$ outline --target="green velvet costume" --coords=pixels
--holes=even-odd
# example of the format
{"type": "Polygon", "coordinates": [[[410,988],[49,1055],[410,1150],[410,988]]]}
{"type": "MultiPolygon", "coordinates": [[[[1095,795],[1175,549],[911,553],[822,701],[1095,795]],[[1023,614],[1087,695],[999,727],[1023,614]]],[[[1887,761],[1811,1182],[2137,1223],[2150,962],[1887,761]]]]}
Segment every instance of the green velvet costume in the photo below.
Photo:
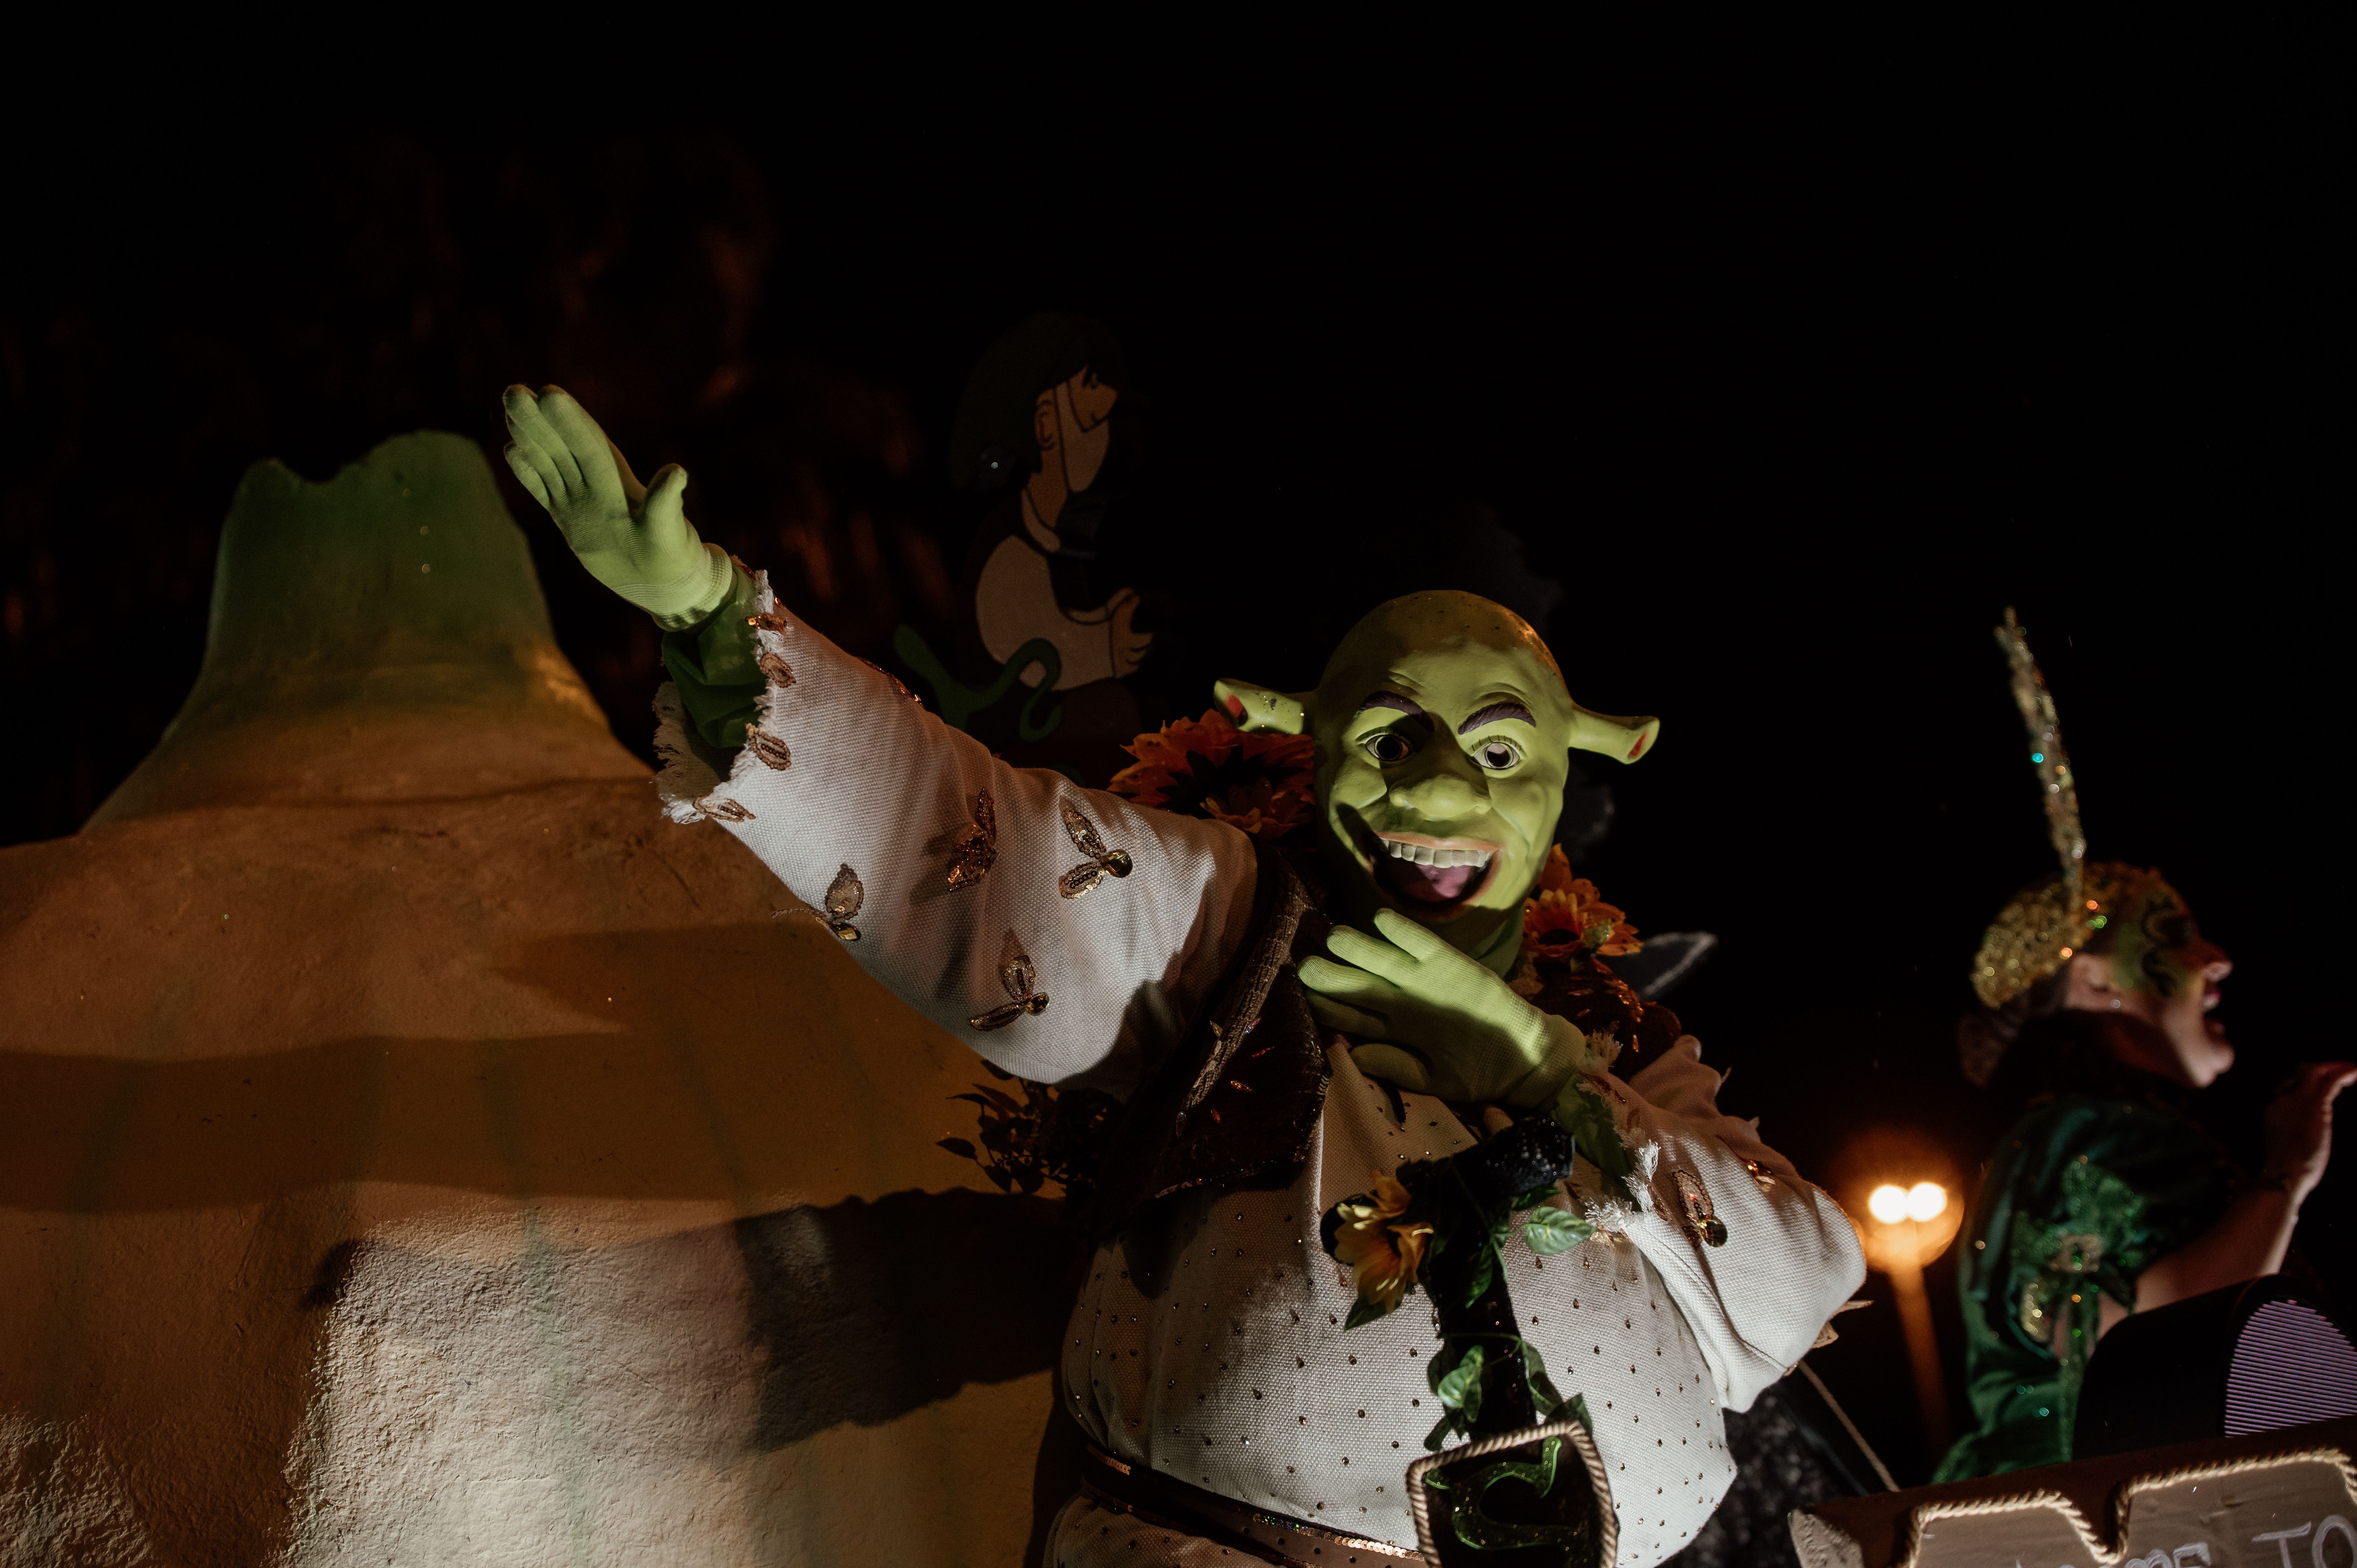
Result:
{"type": "Polygon", "coordinates": [[[2147,1265],[2188,1243],[2220,1218],[2239,1181],[2222,1150],[2177,1103],[2186,1092],[2156,1078],[2109,1063],[2082,1020],[2065,1015],[2032,1024],[2009,1050],[2009,1078],[2042,1079],[2043,1088],[1992,1155],[1966,1228],[1958,1279],[1966,1334],[1966,1386],[1978,1428],[1954,1444],[1933,1477],[1943,1482],[2067,1461],[2079,1387],[2097,1337],[2100,1293],[2133,1309],[2136,1276],[2147,1265]],[[2057,1319],[2069,1325],[2064,1355],[2055,1354],[2057,1319]]]}
{"type": "Polygon", "coordinates": [[[717,609],[688,627],[669,630],[662,639],[662,652],[666,671],[678,689],[691,727],[701,743],[718,752],[733,751],[744,745],[746,726],[757,717],[757,700],[766,689],[769,678],[756,664],[758,653],[748,618],[753,612],[754,581],[739,567],[733,571],[727,596],[717,609]]]}

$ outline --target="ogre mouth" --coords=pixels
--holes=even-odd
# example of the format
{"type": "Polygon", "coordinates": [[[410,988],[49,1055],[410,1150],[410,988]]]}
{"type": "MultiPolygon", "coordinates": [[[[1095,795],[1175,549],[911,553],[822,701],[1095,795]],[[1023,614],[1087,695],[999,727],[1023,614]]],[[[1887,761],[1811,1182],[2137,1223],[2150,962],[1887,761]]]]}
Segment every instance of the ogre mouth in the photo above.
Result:
{"type": "Polygon", "coordinates": [[[1415,833],[1381,833],[1361,826],[1361,846],[1378,886],[1408,909],[1423,914],[1444,913],[1478,897],[1496,872],[1500,847],[1495,843],[1459,838],[1444,839],[1415,833]]]}

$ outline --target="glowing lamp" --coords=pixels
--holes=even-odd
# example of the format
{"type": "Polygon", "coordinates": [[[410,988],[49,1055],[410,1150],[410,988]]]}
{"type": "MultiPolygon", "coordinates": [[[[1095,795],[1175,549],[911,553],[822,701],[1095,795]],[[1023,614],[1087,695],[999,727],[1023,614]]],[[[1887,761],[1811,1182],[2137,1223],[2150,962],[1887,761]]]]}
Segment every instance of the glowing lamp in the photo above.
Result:
{"type": "Polygon", "coordinates": [[[1847,1197],[1867,1265],[1885,1278],[1904,1334],[1927,1446],[1934,1453],[1945,1450],[1951,1434],[1945,1387],[1923,1271],[1954,1242],[1964,1219],[1964,1205],[1952,1201],[1952,1190],[1961,1175],[1932,1143],[1919,1133],[1898,1128],[1868,1129],[1855,1141],[1847,1197]]]}

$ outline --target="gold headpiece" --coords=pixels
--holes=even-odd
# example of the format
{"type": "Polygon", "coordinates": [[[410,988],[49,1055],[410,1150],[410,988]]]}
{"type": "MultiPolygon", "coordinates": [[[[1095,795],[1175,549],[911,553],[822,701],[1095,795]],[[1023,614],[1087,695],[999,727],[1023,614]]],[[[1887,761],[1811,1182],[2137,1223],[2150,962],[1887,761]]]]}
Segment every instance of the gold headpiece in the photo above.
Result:
{"type": "Polygon", "coordinates": [[[2062,742],[2055,703],[2011,607],[1994,634],[2010,666],[2012,689],[2029,736],[2030,758],[2038,772],[2061,874],[2017,894],[1988,929],[1974,964],[1972,983],[1983,1004],[1995,1009],[2061,969],[2103,923],[2104,897],[2117,879],[2087,865],[2075,783],[2062,742]]]}

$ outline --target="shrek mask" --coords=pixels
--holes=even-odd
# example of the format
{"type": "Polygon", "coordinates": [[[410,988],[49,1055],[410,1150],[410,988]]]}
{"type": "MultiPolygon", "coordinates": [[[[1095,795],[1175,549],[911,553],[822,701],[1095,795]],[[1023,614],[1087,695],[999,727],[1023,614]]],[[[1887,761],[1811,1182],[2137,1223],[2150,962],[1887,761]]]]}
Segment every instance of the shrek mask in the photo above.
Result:
{"type": "Polygon", "coordinates": [[[1469,593],[1433,590],[1389,601],[1365,616],[1337,647],[1315,692],[1294,697],[1230,681],[1216,688],[1240,727],[1313,735],[1322,841],[1337,919],[1366,927],[1380,908],[1397,911],[1502,974],[1519,952],[1522,905],[1543,867],[1560,812],[1571,747],[1633,762],[1652,746],[1658,720],[1598,716],[1574,703],[1554,658],[1528,623],[1504,607],[1469,593]]]}

